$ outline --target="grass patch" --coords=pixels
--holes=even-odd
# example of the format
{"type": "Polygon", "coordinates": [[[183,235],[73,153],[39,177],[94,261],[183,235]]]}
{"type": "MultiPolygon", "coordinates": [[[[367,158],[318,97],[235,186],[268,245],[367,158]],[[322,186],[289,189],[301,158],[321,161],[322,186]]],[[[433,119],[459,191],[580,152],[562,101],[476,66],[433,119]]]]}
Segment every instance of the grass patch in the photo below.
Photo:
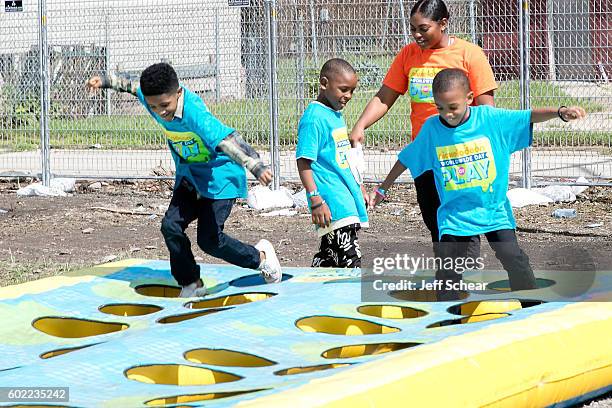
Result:
{"type": "MultiPolygon", "coordinates": [[[[145,114],[140,115],[99,116],[73,119],[52,118],[50,122],[50,139],[52,148],[86,148],[99,143],[104,149],[164,149],[166,145],[164,136],[154,121],[145,114]]],[[[210,110],[224,122],[240,131],[250,144],[266,150],[269,143],[269,103],[267,99],[245,99],[208,104],[210,110]]],[[[410,105],[408,97],[400,97],[389,113],[367,131],[369,145],[384,147],[404,146],[409,140],[410,128],[410,105]]],[[[289,79],[297,71],[286,68],[279,77],[287,86],[282,87],[281,96],[278,106],[278,127],[281,147],[293,147],[296,143],[299,118],[311,99],[297,100],[296,86],[305,86],[289,79]]],[[[530,94],[532,107],[581,105],[590,113],[604,111],[603,106],[587,98],[570,97],[560,86],[546,82],[531,82],[530,94]]],[[[582,144],[593,145],[610,144],[609,136],[602,132],[536,132],[537,143],[561,146],[582,144]]],[[[0,136],[0,147],[18,151],[37,149],[40,143],[39,129],[29,129],[2,129],[0,136]]],[[[378,89],[372,80],[369,85],[360,87],[344,112],[347,125],[352,127],[368,102],[378,89]]],[[[520,109],[519,81],[509,81],[501,84],[496,94],[497,106],[509,109],[520,109]]],[[[371,65],[387,66],[386,57],[379,57],[380,61],[371,65]]]]}

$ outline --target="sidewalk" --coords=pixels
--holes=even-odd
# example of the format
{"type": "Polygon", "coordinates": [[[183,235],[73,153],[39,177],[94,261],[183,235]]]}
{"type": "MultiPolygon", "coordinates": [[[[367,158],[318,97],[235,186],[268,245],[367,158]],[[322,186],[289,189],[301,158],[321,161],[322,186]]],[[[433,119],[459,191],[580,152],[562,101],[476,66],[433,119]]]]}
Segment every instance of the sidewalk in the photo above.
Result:
{"type": "MultiPolygon", "coordinates": [[[[168,170],[175,168],[168,150],[111,150],[87,149],[85,150],[51,150],[51,167],[52,175],[80,178],[137,178],[154,176],[152,170],[160,166],[168,170]]],[[[534,177],[557,178],[576,178],[583,176],[590,180],[603,179],[612,180],[612,152],[605,154],[595,150],[576,150],[569,148],[565,150],[555,149],[532,150],[532,173],[534,177]]],[[[29,175],[40,174],[42,164],[40,151],[0,153],[0,176],[29,175]]],[[[365,154],[367,179],[382,179],[393,165],[397,157],[397,151],[382,151],[367,150],[365,154]]],[[[295,151],[281,151],[280,160],[282,180],[297,180],[298,176],[295,161],[295,151]]],[[[511,177],[519,177],[521,173],[522,163],[520,154],[515,154],[511,164],[511,177]]],[[[269,155],[266,151],[263,155],[264,161],[269,162],[269,155]]],[[[410,179],[407,173],[399,180],[406,181],[410,179]]]]}

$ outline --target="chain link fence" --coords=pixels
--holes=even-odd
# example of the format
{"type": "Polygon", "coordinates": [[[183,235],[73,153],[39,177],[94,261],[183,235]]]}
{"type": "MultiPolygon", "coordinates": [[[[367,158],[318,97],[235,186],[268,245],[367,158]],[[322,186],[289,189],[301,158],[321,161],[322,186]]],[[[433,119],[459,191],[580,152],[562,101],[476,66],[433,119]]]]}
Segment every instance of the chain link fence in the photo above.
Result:
{"type": "MultiPolygon", "coordinates": [[[[411,40],[408,20],[413,1],[250,0],[247,7],[234,7],[235,0],[199,2],[171,0],[98,1],[88,0],[39,0],[38,5],[27,2],[20,9],[10,8],[10,1],[0,13],[0,176],[76,177],[81,178],[137,178],[168,177],[173,165],[162,133],[134,96],[108,91],[88,94],[84,82],[93,75],[119,71],[135,75],[152,63],[167,61],[175,67],[183,84],[199,94],[217,117],[238,130],[273,164],[279,180],[298,180],[294,156],[299,118],[309,102],[316,98],[319,68],[330,57],[343,57],[353,64],[360,76],[359,88],[344,112],[349,129],[378,89],[396,53],[411,40]]],[[[557,182],[584,176],[593,184],[611,185],[612,172],[612,6],[609,0],[463,0],[449,1],[452,34],[482,46],[493,68],[500,88],[495,92],[496,105],[508,108],[551,106],[580,104],[588,110],[588,119],[570,123],[554,120],[535,127],[534,148],[513,158],[512,178],[541,183],[557,182]]],[[[367,180],[382,180],[410,138],[410,98],[400,97],[389,113],[366,132],[367,180]]]]}

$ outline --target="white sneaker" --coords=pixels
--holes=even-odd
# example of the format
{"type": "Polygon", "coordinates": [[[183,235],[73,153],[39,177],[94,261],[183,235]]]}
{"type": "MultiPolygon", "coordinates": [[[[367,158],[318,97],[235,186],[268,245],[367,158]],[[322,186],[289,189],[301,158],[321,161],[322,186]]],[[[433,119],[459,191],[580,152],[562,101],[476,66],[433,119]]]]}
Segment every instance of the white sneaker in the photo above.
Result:
{"type": "Polygon", "coordinates": [[[205,297],[207,293],[207,289],[202,280],[200,278],[199,280],[188,285],[182,287],[181,291],[178,297],[181,298],[204,297],[205,297]],[[200,282],[202,285],[201,287],[197,287],[200,282]]]}
{"type": "Polygon", "coordinates": [[[259,269],[262,276],[268,284],[281,282],[282,278],[282,270],[274,249],[272,245],[268,240],[262,239],[255,246],[260,252],[264,252],[266,259],[260,263],[259,269]]]}

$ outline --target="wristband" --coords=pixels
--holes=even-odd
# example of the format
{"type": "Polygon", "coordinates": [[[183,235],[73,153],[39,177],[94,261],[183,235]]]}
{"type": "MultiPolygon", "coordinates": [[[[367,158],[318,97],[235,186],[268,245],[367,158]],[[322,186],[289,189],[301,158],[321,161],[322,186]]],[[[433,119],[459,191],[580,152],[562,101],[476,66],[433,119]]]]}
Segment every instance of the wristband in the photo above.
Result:
{"type": "Polygon", "coordinates": [[[375,193],[383,198],[383,199],[387,197],[386,190],[379,187],[375,190],[375,193]]]}
{"type": "Polygon", "coordinates": [[[306,196],[309,198],[316,196],[320,196],[320,195],[319,191],[315,189],[311,192],[306,191],[306,196]]]}
{"type": "Polygon", "coordinates": [[[321,203],[317,204],[313,206],[311,206],[311,211],[316,209],[320,207],[324,204],[327,203],[323,200],[322,199],[321,203]]]}
{"type": "Polygon", "coordinates": [[[562,108],[566,108],[567,110],[567,107],[562,105],[562,106],[559,107],[557,113],[560,119],[565,122],[570,122],[564,118],[560,111],[562,108]]]}

